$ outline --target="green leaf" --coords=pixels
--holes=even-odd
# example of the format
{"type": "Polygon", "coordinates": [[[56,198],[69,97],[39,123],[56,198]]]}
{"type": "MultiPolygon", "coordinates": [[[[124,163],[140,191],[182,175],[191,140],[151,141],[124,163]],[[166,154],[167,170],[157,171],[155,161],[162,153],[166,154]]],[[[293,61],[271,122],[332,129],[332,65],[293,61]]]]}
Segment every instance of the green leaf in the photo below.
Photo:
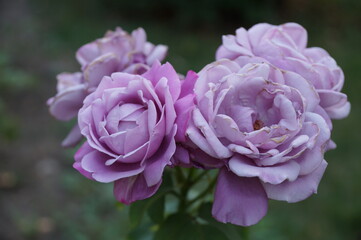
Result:
{"type": "Polygon", "coordinates": [[[127,236],[127,240],[151,240],[152,238],[152,232],[150,231],[151,225],[148,224],[150,223],[145,223],[147,224],[142,224],[138,226],[138,227],[134,229],[130,232],[129,232],[127,236]]]}
{"type": "Polygon", "coordinates": [[[190,216],[182,213],[176,213],[178,214],[171,215],[161,224],[158,230],[155,235],[155,240],[204,240],[203,236],[201,226],[196,224],[190,216]]]}
{"type": "Polygon", "coordinates": [[[158,192],[162,192],[172,190],[174,187],[172,179],[172,176],[173,172],[167,169],[163,172],[162,183],[158,192]]]}
{"type": "Polygon", "coordinates": [[[129,213],[129,217],[132,228],[138,226],[141,222],[145,214],[147,209],[150,205],[150,199],[146,199],[144,200],[138,201],[131,204],[130,206],[129,213]]]}
{"type": "MultiPolygon", "coordinates": [[[[203,225],[201,226],[202,234],[202,239],[207,240],[227,240],[229,239],[222,231],[217,228],[213,227],[210,225],[203,225]]],[[[234,240],[236,240],[235,238],[234,240]]]]}
{"type": "Polygon", "coordinates": [[[215,223],[216,221],[212,216],[211,212],[212,210],[212,203],[208,202],[206,203],[201,204],[198,210],[198,216],[209,223],[215,223]]]}
{"type": "Polygon", "coordinates": [[[156,223],[160,223],[164,220],[165,200],[165,196],[172,188],[172,182],[169,173],[165,172],[163,177],[163,181],[161,186],[155,195],[150,198],[142,200],[132,203],[130,207],[129,214],[130,222],[132,227],[138,226],[142,221],[142,220],[147,212],[148,216],[156,223]]]}
{"type": "Polygon", "coordinates": [[[165,197],[163,194],[163,196],[155,200],[150,206],[147,211],[148,215],[153,222],[159,224],[164,220],[165,202],[165,197]]]}
{"type": "Polygon", "coordinates": [[[225,239],[233,240],[236,239],[243,239],[244,234],[243,234],[242,230],[244,230],[244,228],[234,225],[230,224],[226,224],[219,222],[215,219],[213,217],[211,213],[212,211],[212,203],[208,202],[209,203],[204,203],[199,207],[198,212],[198,216],[202,219],[208,222],[210,226],[217,229],[223,233],[226,237],[225,239]]]}

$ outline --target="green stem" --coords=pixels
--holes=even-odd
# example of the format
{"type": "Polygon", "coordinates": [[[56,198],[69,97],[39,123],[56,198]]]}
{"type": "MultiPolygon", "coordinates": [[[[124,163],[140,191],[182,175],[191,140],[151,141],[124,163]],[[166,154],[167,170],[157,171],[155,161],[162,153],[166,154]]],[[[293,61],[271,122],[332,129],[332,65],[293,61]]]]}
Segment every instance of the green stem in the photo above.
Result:
{"type": "Polygon", "coordinates": [[[194,173],[194,169],[192,167],[189,171],[188,175],[183,184],[180,191],[180,199],[179,206],[178,208],[179,212],[184,212],[186,209],[187,204],[187,200],[188,192],[192,184],[192,178],[194,173]]]}
{"type": "Polygon", "coordinates": [[[241,232],[241,238],[242,240],[246,240],[249,239],[249,229],[246,227],[241,227],[242,231],[241,232]]]}
{"type": "Polygon", "coordinates": [[[203,199],[213,188],[216,182],[217,178],[215,177],[210,183],[207,188],[196,197],[188,202],[188,206],[190,206],[199,200],[203,199]]]}
{"type": "Polygon", "coordinates": [[[190,186],[193,186],[195,184],[206,175],[209,173],[207,172],[209,171],[205,170],[200,174],[192,181],[190,186]]]}
{"type": "Polygon", "coordinates": [[[179,167],[175,167],[176,174],[177,178],[177,182],[184,182],[186,178],[185,177],[183,173],[181,168],[179,167]]]}
{"type": "Polygon", "coordinates": [[[166,194],[170,194],[173,195],[179,199],[181,198],[180,194],[177,192],[173,190],[169,190],[171,191],[166,192],[166,194]]]}

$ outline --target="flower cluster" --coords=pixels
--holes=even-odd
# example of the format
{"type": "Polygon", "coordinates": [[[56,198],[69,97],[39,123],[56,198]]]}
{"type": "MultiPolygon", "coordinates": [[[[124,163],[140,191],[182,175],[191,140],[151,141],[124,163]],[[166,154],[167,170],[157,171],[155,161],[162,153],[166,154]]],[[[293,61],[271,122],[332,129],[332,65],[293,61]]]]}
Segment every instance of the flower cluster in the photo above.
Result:
{"type": "MultiPolygon", "coordinates": [[[[57,95],[49,99],[48,103],[51,115],[62,121],[67,121],[77,116],[79,110],[82,106],[86,96],[95,91],[95,90],[104,76],[108,76],[115,72],[123,72],[135,74],[141,74],[148,70],[152,64],[165,58],[167,51],[167,47],[163,45],[156,46],[151,43],[146,41],[146,36],[145,31],[141,28],[134,30],[130,35],[119,27],[114,31],[108,31],[103,38],[94,41],[83,46],[77,51],[76,56],[77,61],[81,64],[81,72],[71,73],[62,73],[57,76],[57,95]]],[[[74,146],[80,141],[82,137],[78,126],[76,124],[62,144],[66,147],[74,146]]]]}
{"type": "Polygon", "coordinates": [[[332,57],[322,48],[307,48],[307,32],[298,24],[289,23],[278,26],[259,24],[248,30],[241,28],[236,31],[236,35],[223,36],[223,44],[218,48],[215,61],[207,65],[198,73],[191,71],[183,78],[169,63],[161,64],[167,50],[163,45],[155,46],[147,41],[143,29],[134,30],[130,35],[119,28],[99,39],[80,48],[76,55],[83,71],[76,73],[63,73],[58,76],[58,94],[48,101],[51,114],[60,120],[68,120],[77,116],[78,123],[63,143],[66,147],[76,144],[82,136],[86,139],[75,155],[74,168],[89,179],[105,183],[114,182],[114,193],[117,200],[127,204],[150,197],[156,193],[162,182],[162,175],[166,167],[180,167],[219,170],[215,189],[212,214],[219,222],[248,226],[256,223],[266,215],[269,199],[291,202],[298,202],[315,193],[327,165],[323,154],[336,146],[331,139],[332,119],[344,118],[349,114],[350,105],[345,94],[340,92],[344,81],[343,72],[332,57]]]}

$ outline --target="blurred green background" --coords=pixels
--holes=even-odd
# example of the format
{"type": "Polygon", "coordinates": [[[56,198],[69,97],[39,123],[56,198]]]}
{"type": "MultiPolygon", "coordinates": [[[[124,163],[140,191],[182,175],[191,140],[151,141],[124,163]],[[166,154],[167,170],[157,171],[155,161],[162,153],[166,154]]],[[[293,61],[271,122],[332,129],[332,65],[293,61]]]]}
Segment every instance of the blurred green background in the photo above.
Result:
{"type": "MultiPolygon", "coordinates": [[[[56,74],[64,71],[73,72],[80,68],[73,56],[78,47],[103,35],[106,30],[120,26],[128,31],[141,26],[148,33],[148,40],[156,44],[165,44],[169,46],[169,60],[179,73],[184,73],[190,69],[197,71],[214,59],[215,50],[221,43],[221,35],[232,33],[240,26],[248,28],[256,23],[265,22],[276,24],[292,21],[302,24],[309,31],[309,46],[321,46],[327,50],[344,70],[346,78],[344,92],[348,94],[352,107],[351,114],[347,119],[334,121],[333,139],[339,147],[325,155],[329,165],[319,188],[319,193],[300,203],[294,204],[272,201],[267,216],[258,224],[249,228],[250,239],[361,239],[361,163],[360,159],[361,127],[361,0],[224,0],[220,1],[212,0],[186,1],[174,0],[139,0],[133,1],[111,0],[88,1],[68,0],[59,1],[41,0],[0,0],[0,240],[42,239],[60,240],[113,239],[126,239],[131,229],[127,214],[128,208],[114,202],[111,184],[101,184],[87,180],[71,168],[74,150],[63,150],[59,144],[73,123],[61,123],[50,117],[45,103],[48,98],[55,94],[56,74]]],[[[132,239],[143,232],[130,235],[132,239]]]]}

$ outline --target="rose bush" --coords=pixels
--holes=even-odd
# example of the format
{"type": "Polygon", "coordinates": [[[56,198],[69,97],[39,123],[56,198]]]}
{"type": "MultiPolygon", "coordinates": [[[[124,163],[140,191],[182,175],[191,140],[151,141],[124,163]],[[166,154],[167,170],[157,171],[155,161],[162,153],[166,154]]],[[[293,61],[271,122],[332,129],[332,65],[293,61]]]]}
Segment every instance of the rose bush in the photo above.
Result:
{"type": "Polygon", "coordinates": [[[226,230],[212,228],[214,221],[207,213],[211,211],[214,218],[221,222],[244,226],[253,225],[262,219],[267,212],[269,199],[298,203],[316,192],[320,181],[327,166],[323,153],[336,146],[330,138],[332,127],[331,118],[343,118],[349,114],[350,105],[345,94],[341,93],[344,77],[342,70],[326,51],[320,48],[307,48],[307,32],[298,24],[289,23],[282,25],[258,24],[248,30],[239,28],[234,35],[223,36],[223,43],[217,50],[216,61],[206,66],[197,74],[189,70],[186,77],[179,75],[170,64],[161,64],[168,47],[147,42],[144,30],[140,28],[129,34],[119,28],[109,32],[102,38],[81,47],[75,56],[81,65],[81,72],[58,74],[57,95],[48,100],[51,114],[60,120],[67,121],[77,116],[78,123],[63,142],[63,146],[73,146],[83,138],[85,140],[74,156],[75,160],[73,167],[90,180],[106,183],[114,183],[114,195],[117,200],[126,204],[151,197],[160,187],[164,170],[168,166],[173,168],[171,177],[164,177],[165,191],[161,190],[158,196],[131,206],[129,212],[132,220],[137,219],[138,224],[145,213],[149,215],[149,220],[158,226],[154,238],[165,239],[174,232],[173,223],[180,232],[183,226],[196,230],[179,237],[192,238],[213,237],[219,239],[243,237],[242,233],[228,225],[226,230]],[[165,203],[167,193],[177,200],[177,210],[166,211],[165,203]],[[213,206],[208,202],[215,187],[213,206]],[[224,233],[228,230],[232,232],[228,237],[224,233]]]}
{"type": "MultiPolygon", "coordinates": [[[[196,104],[187,132],[189,139],[205,153],[223,165],[220,171],[217,182],[212,213],[217,220],[245,226],[255,224],[267,213],[267,199],[283,200],[290,202],[300,201],[315,193],[319,182],[327,165],[323,158],[330,139],[330,127],[320,114],[322,110],[319,106],[320,101],[319,96],[312,84],[296,73],[279,69],[268,63],[252,63],[244,64],[244,58],[240,66],[236,61],[222,59],[206,66],[199,74],[199,78],[195,84],[196,104]]],[[[193,159],[201,163],[203,158],[193,159]]],[[[208,159],[203,165],[207,165],[208,159]]]]}
{"type": "Polygon", "coordinates": [[[350,111],[350,104],[347,100],[347,95],[340,92],[344,83],[344,76],[343,72],[332,57],[323,49],[317,47],[307,48],[307,32],[301,25],[294,23],[288,23],[278,26],[263,23],[255,25],[247,31],[243,28],[239,28],[236,32],[236,35],[229,35],[223,36],[223,43],[216,52],[216,59],[226,58],[233,60],[241,56],[251,57],[260,57],[272,64],[284,70],[296,72],[312,83],[316,89],[320,98],[320,104],[328,114],[332,118],[338,119],[346,117],[350,111]]]}
{"type": "Polygon", "coordinates": [[[171,159],[176,149],[176,142],[181,142],[185,140],[185,133],[190,113],[194,105],[192,89],[197,76],[194,72],[190,71],[185,79],[181,81],[177,73],[169,63],[161,66],[157,61],[151,69],[142,75],[137,75],[125,73],[114,73],[109,77],[104,77],[96,90],[85,98],[83,107],[79,110],[78,121],[81,133],[87,139],[75,156],[74,167],[81,173],[90,179],[102,182],[114,182],[114,192],[117,200],[127,204],[138,200],[147,198],[154,194],[161,184],[163,169],[168,165],[172,164],[171,159]]]}
{"type": "MultiPolygon", "coordinates": [[[[146,36],[145,32],[141,27],[129,34],[118,27],[115,31],[108,31],[103,38],[96,40],[81,47],[76,53],[76,57],[81,66],[81,72],[73,73],[63,73],[58,75],[57,95],[48,100],[50,112],[57,120],[67,121],[75,117],[81,107],[86,96],[95,90],[104,76],[109,76],[114,72],[124,72],[137,74],[141,74],[148,70],[155,61],[161,61],[165,58],[167,51],[167,47],[163,45],[156,46],[151,43],[146,41],[146,36]]],[[[74,146],[82,138],[79,129],[76,125],[68,136],[63,142],[63,146],[74,146]]]]}

